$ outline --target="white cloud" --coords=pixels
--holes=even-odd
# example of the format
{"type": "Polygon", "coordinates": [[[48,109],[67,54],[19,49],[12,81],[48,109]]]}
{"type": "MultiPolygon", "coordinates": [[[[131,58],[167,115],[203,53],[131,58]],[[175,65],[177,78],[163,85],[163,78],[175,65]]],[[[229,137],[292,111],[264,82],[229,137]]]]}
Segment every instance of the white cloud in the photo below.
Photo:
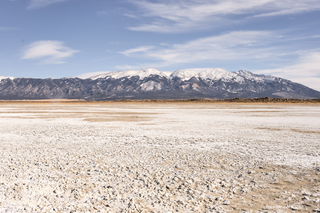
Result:
{"type": "Polygon", "coordinates": [[[266,74],[275,75],[280,77],[289,79],[296,82],[303,84],[319,91],[320,91],[320,52],[316,51],[315,52],[303,53],[302,53],[300,57],[295,64],[289,66],[285,66],[281,68],[272,69],[258,70],[254,71],[259,73],[266,74]]]}
{"type": "Polygon", "coordinates": [[[143,64],[129,65],[125,65],[127,64],[122,65],[118,65],[114,67],[115,69],[120,70],[139,70],[144,67],[145,68],[151,67],[155,67],[160,68],[158,67],[162,67],[166,66],[162,63],[141,63],[143,64]]]}
{"type": "Polygon", "coordinates": [[[45,7],[51,4],[65,1],[69,1],[67,0],[31,0],[29,6],[28,5],[27,9],[37,9],[45,7]]]}
{"type": "Polygon", "coordinates": [[[145,66],[139,66],[141,65],[136,66],[128,65],[118,65],[114,68],[121,70],[129,70],[140,69],[138,68],[142,69],[140,68],[145,66]]]}
{"type": "Polygon", "coordinates": [[[123,54],[127,56],[129,56],[133,53],[145,52],[154,48],[153,46],[143,46],[136,48],[127,50],[123,52],[120,52],[123,54]]]}
{"type": "Polygon", "coordinates": [[[15,30],[19,30],[19,28],[9,27],[0,27],[0,31],[8,31],[15,30]]]}
{"type": "Polygon", "coordinates": [[[267,44],[278,37],[277,35],[267,31],[234,31],[226,34],[210,37],[197,39],[183,44],[176,44],[169,46],[170,45],[165,46],[161,45],[158,47],[139,47],[122,52],[122,54],[131,57],[156,59],[166,65],[181,63],[186,63],[199,62],[207,60],[230,60],[234,59],[263,58],[269,57],[275,53],[272,47],[268,47],[267,44]]]}
{"type": "Polygon", "coordinates": [[[260,14],[258,15],[253,16],[255,17],[262,17],[271,16],[286,15],[298,13],[308,12],[311,10],[308,8],[295,8],[297,9],[291,9],[283,10],[267,13],[260,14]]]}
{"type": "Polygon", "coordinates": [[[69,57],[70,57],[75,53],[79,52],[63,45],[63,42],[57,41],[52,41],[48,40],[50,41],[39,41],[32,43],[28,46],[27,47],[23,54],[22,59],[41,59],[43,64],[59,64],[66,63],[62,60],[69,57]]]}
{"type": "Polygon", "coordinates": [[[208,27],[209,22],[211,27],[222,23],[225,25],[229,15],[244,15],[247,17],[272,16],[283,15],[320,10],[320,4],[319,0],[283,0],[279,1],[275,0],[183,0],[167,0],[159,1],[158,3],[145,0],[130,0],[133,4],[137,5],[140,9],[141,16],[156,18],[150,22],[134,27],[130,27],[129,29],[137,31],[172,32],[178,32],[198,29],[201,28],[208,27]]]}

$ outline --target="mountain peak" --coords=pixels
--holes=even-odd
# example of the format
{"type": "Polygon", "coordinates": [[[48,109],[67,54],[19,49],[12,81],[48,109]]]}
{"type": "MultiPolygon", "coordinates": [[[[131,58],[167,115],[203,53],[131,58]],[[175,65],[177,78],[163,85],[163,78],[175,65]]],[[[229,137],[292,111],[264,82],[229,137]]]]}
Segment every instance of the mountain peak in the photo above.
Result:
{"type": "Polygon", "coordinates": [[[193,77],[199,77],[199,74],[193,70],[186,69],[184,70],[177,70],[171,74],[171,78],[177,78],[175,77],[179,78],[183,81],[185,81],[191,79],[193,77]]]}
{"type": "Polygon", "coordinates": [[[204,79],[218,80],[221,79],[230,79],[237,76],[236,75],[236,74],[232,72],[224,70],[225,69],[217,68],[212,68],[200,73],[199,76],[204,79]]]}
{"type": "Polygon", "coordinates": [[[241,74],[254,74],[252,72],[245,70],[240,70],[234,73],[241,74]]]}
{"type": "Polygon", "coordinates": [[[263,75],[255,74],[251,72],[244,70],[240,70],[234,73],[236,73],[236,74],[250,80],[252,80],[261,82],[270,81],[268,82],[273,81],[275,80],[280,78],[278,78],[270,75],[263,75]]]}
{"type": "Polygon", "coordinates": [[[110,78],[117,79],[125,77],[129,77],[138,76],[141,80],[152,75],[158,75],[163,77],[167,77],[167,74],[162,72],[155,68],[148,68],[146,69],[136,70],[118,71],[114,72],[110,72],[100,73],[100,74],[88,77],[88,79],[97,80],[95,79],[104,78],[110,78]]]}
{"type": "Polygon", "coordinates": [[[144,71],[150,73],[158,73],[162,71],[160,71],[156,68],[148,68],[146,69],[142,69],[139,71],[144,71]]]}
{"type": "Polygon", "coordinates": [[[0,76],[0,81],[3,79],[9,79],[13,80],[14,78],[15,77],[10,77],[0,76]]]}

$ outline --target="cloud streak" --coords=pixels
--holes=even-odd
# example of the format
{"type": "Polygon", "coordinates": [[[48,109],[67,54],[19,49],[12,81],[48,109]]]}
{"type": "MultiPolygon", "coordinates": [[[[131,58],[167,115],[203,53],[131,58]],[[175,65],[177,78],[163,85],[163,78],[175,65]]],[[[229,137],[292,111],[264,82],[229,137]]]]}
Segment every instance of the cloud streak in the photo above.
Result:
{"type": "Polygon", "coordinates": [[[274,69],[256,70],[256,72],[266,74],[275,75],[280,77],[289,79],[293,81],[301,83],[319,91],[320,91],[320,51],[312,51],[314,52],[302,53],[301,53],[300,57],[297,61],[297,62],[292,65],[274,69]]]}
{"type": "Polygon", "coordinates": [[[149,31],[166,33],[175,32],[180,32],[207,27],[209,22],[211,27],[223,23],[225,24],[228,19],[233,19],[229,16],[236,15],[243,15],[246,17],[252,17],[275,16],[293,14],[312,11],[320,10],[319,0],[284,0],[280,1],[274,0],[183,0],[165,0],[156,2],[152,2],[145,0],[129,0],[141,10],[141,16],[154,18],[148,23],[144,23],[139,26],[129,27],[130,30],[139,31],[149,31]]]}
{"type": "Polygon", "coordinates": [[[8,31],[17,30],[21,30],[19,28],[9,27],[0,27],[0,31],[8,31]]]}
{"type": "Polygon", "coordinates": [[[131,56],[132,54],[144,52],[148,51],[154,48],[153,46],[141,46],[139,47],[127,50],[123,52],[120,52],[123,54],[127,56],[131,56]]]}
{"type": "Polygon", "coordinates": [[[45,7],[51,5],[51,4],[65,1],[69,1],[67,0],[31,0],[29,6],[28,5],[27,9],[37,9],[45,7]]]}
{"type": "Polygon", "coordinates": [[[66,63],[63,59],[70,57],[74,54],[80,51],[74,50],[70,48],[63,45],[63,42],[58,41],[54,41],[48,40],[50,41],[38,41],[30,44],[23,53],[22,59],[40,59],[42,64],[59,64],[66,63]]]}
{"type": "Polygon", "coordinates": [[[267,46],[267,44],[279,36],[269,31],[235,31],[220,35],[198,39],[182,44],[176,44],[169,46],[158,46],[138,47],[121,52],[122,54],[130,57],[154,59],[162,62],[167,65],[171,64],[186,63],[199,62],[209,60],[228,60],[237,59],[260,58],[270,57],[274,52],[273,48],[267,46]]]}

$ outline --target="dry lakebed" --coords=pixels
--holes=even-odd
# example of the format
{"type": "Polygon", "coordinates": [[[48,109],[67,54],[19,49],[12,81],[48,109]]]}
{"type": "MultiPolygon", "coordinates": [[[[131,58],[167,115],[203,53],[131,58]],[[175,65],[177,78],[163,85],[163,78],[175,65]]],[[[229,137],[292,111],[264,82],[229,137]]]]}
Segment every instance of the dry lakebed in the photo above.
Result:
{"type": "Polygon", "coordinates": [[[0,106],[0,212],[167,212],[320,212],[320,104],[284,104],[198,103],[122,103],[110,102],[82,103],[50,102],[46,103],[28,102],[24,103],[2,102],[0,106]]]}

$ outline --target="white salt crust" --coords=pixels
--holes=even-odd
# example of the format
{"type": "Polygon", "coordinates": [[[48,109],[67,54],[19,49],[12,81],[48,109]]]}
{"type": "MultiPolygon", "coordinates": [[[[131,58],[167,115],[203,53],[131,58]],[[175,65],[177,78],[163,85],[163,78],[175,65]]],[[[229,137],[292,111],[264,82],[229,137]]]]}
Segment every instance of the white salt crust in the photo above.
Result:
{"type": "Polygon", "coordinates": [[[52,105],[4,105],[0,105],[0,212],[227,212],[231,211],[236,212],[286,212],[294,210],[302,212],[318,211],[319,207],[320,147],[320,105],[204,104],[112,104],[91,105],[69,104],[65,105],[57,103],[52,105]]]}

